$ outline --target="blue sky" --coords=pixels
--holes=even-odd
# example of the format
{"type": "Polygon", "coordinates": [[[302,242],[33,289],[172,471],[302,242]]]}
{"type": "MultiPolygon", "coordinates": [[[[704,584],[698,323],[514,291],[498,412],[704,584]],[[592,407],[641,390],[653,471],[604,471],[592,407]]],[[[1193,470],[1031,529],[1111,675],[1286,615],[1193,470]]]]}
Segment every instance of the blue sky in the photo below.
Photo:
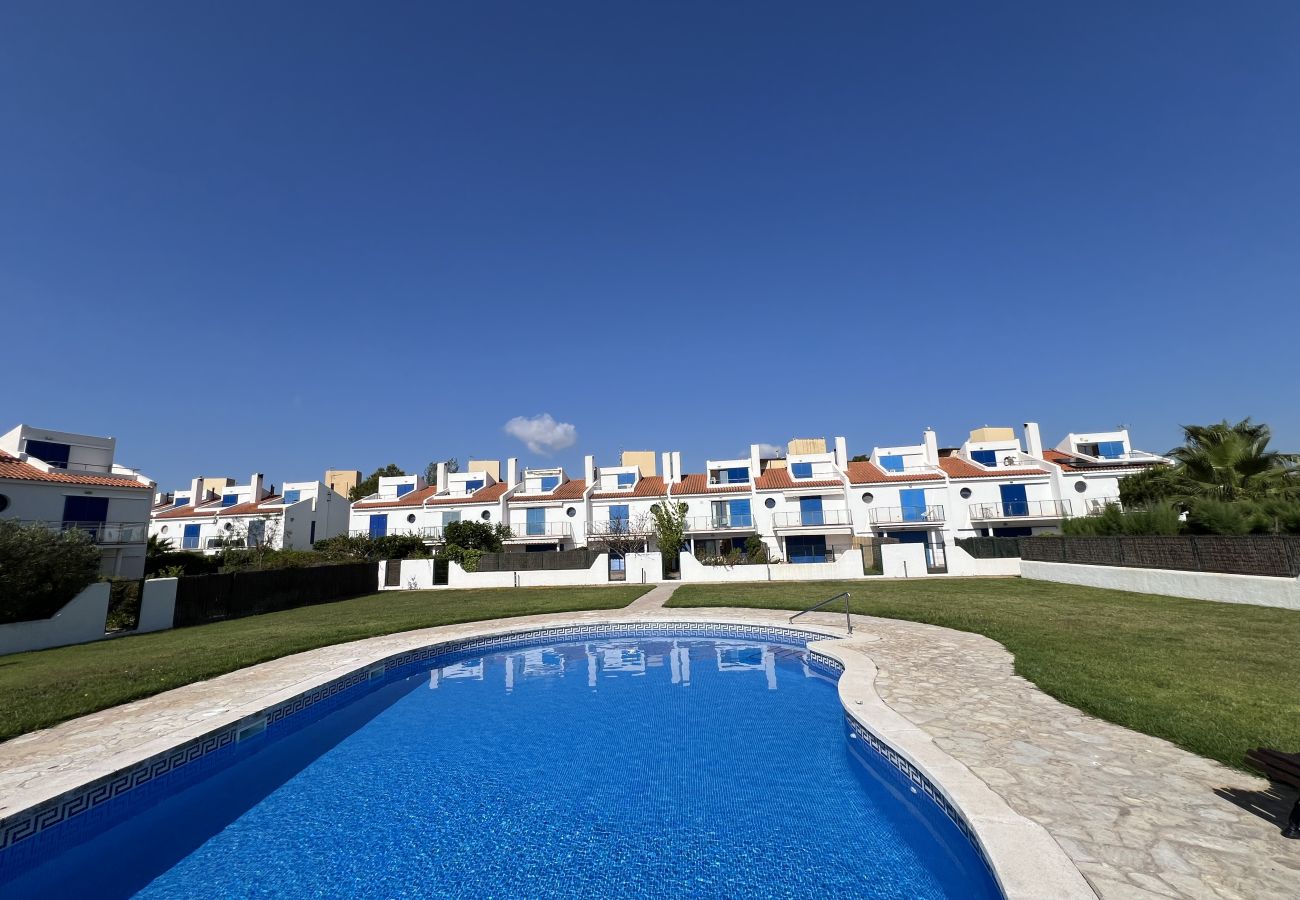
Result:
{"type": "Polygon", "coordinates": [[[681,449],[690,470],[756,443],[844,433],[853,453],[916,440],[927,425],[953,446],[973,427],[1038,420],[1051,444],[1066,432],[1130,425],[1137,445],[1162,451],[1178,440],[1178,424],[1248,416],[1271,423],[1283,448],[1300,450],[1295,360],[1300,312],[1300,3],[676,3],[267,4],[7,3],[0,12],[0,274],[5,370],[0,419],[119,437],[119,458],[173,488],[198,473],[300,480],[333,466],[369,470],[392,460],[412,471],[434,458],[485,456],[580,467],[584,452],[610,463],[620,448],[681,449]],[[546,457],[503,431],[509,419],[545,414],[574,427],[573,443],[546,457]]]}

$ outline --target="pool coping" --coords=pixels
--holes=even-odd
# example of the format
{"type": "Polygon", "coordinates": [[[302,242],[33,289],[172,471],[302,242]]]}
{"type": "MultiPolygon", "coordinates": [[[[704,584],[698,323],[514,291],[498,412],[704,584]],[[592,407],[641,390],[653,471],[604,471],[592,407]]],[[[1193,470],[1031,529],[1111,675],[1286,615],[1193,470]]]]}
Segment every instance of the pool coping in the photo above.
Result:
{"type": "Polygon", "coordinates": [[[1097,896],[1069,857],[1043,826],[1012,810],[1008,803],[961,763],[936,746],[931,736],[888,706],[875,690],[876,666],[867,653],[872,637],[845,638],[813,623],[796,627],[764,617],[712,616],[705,618],[660,615],[655,617],[569,618],[542,623],[470,623],[455,627],[458,633],[435,638],[415,632],[358,642],[371,645],[341,663],[180,728],[78,767],[52,771],[0,804],[0,850],[4,850],[208,754],[387,671],[460,650],[489,649],[516,641],[598,634],[617,631],[690,633],[716,628],[805,641],[808,650],[840,673],[836,689],[855,737],[864,739],[951,817],[983,857],[1008,900],[1052,897],[1064,900],[1094,900],[1097,896]],[[408,645],[394,650],[392,639],[409,639],[408,645]]]}

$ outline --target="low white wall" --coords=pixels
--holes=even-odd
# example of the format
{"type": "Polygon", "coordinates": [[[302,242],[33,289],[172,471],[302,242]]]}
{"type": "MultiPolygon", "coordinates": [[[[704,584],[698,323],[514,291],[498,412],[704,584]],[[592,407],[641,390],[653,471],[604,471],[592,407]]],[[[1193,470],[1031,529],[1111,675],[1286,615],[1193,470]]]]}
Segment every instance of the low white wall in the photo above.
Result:
{"type": "Polygon", "coordinates": [[[1300,579],[1181,571],[1176,570],[1097,566],[1033,561],[1022,561],[1021,574],[1026,578],[1087,586],[1229,603],[1238,603],[1300,610],[1300,579]]]}
{"type": "Polygon", "coordinates": [[[723,566],[702,564],[690,554],[682,553],[680,560],[682,583],[703,582],[805,581],[859,579],[864,578],[861,550],[857,548],[845,549],[835,562],[827,563],[752,565],[723,566]]]}
{"type": "Polygon", "coordinates": [[[84,643],[104,638],[111,586],[105,581],[88,586],[49,619],[0,625],[0,655],[43,649],[71,644],[84,643]]]}
{"type": "Polygon", "coordinates": [[[948,574],[960,576],[1015,576],[1021,574],[1021,561],[1018,557],[985,559],[976,558],[954,544],[950,544],[945,549],[948,574]]]}
{"type": "Polygon", "coordinates": [[[918,543],[894,543],[881,545],[882,572],[885,577],[901,578],[908,577],[925,577],[928,573],[925,545],[918,543]]]}
{"type": "Polygon", "coordinates": [[[617,583],[653,583],[662,581],[662,557],[658,551],[626,555],[626,582],[611,582],[608,576],[608,555],[601,553],[589,569],[512,571],[502,572],[466,572],[457,562],[448,563],[448,585],[433,585],[433,559],[402,559],[400,585],[384,587],[386,561],[380,564],[379,581],[381,590],[476,588],[550,586],[575,586],[617,583]]]}
{"type": "Polygon", "coordinates": [[[146,580],[142,588],[139,620],[136,633],[142,633],[169,629],[173,627],[178,578],[158,578],[146,580]]]}

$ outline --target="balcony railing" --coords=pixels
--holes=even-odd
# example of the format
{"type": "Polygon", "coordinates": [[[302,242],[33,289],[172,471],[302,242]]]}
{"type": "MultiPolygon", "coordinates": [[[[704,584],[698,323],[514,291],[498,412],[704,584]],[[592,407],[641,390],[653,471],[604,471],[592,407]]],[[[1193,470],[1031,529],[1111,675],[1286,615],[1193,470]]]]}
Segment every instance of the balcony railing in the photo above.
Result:
{"type": "Polygon", "coordinates": [[[1062,518],[1071,515],[1071,504],[1069,500],[1027,500],[1016,501],[969,504],[970,519],[974,521],[1019,518],[1062,518]]]}
{"type": "Polygon", "coordinates": [[[849,510],[829,509],[827,510],[807,510],[796,512],[787,512],[775,514],[775,528],[821,527],[826,526],[848,526],[852,524],[851,515],[849,510]]]}
{"type": "Polygon", "coordinates": [[[723,514],[721,515],[692,517],[687,520],[687,530],[692,532],[723,531],[741,529],[754,529],[753,516],[740,514],[735,515],[723,514]]]}
{"type": "Polygon", "coordinates": [[[133,523],[115,522],[22,520],[19,524],[41,526],[52,532],[79,530],[87,534],[95,544],[102,545],[141,543],[146,542],[148,533],[148,522],[133,523]]]}
{"type": "Polygon", "coordinates": [[[571,533],[571,523],[527,523],[517,523],[510,523],[512,537],[507,539],[517,541],[533,538],[559,538],[568,537],[571,533]]]}
{"type": "Polygon", "coordinates": [[[1082,500],[1085,515],[1099,515],[1110,505],[1120,506],[1120,498],[1116,496],[1114,497],[1088,498],[1082,500]]]}
{"type": "Polygon", "coordinates": [[[875,524],[916,524],[939,523],[945,521],[945,511],[942,505],[916,505],[896,507],[874,507],[869,510],[870,523],[875,524]]]}
{"type": "Polygon", "coordinates": [[[637,523],[624,519],[611,519],[603,521],[592,521],[587,528],[587,535],[592,536],[602,536],[636,534],[650,534],[650,526],[642,526],[637,523]]]}

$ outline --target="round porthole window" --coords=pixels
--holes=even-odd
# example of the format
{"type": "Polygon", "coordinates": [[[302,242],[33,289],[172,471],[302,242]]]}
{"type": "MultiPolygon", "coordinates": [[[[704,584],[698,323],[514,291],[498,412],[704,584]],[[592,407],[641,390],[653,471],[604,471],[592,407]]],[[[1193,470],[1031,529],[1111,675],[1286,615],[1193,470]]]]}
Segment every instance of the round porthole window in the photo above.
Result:
{"type": "Polygon", "coordinates": [[[481,515],[481,518],[486,521],[491,519],[491,512],[488,510],[484,510],[481,515]]]}
{"type": "Polygon", "coordinates": [[[0,512],[8,508],[10,502],[8,497],[6,495],[0,494],[0,512]]]}
{"type": "MultiPolygon", "coordinates": [[[[161,533],[165,535],[168,533],[169,527],[165,525],[161,527],[161,533]]],[[[4,508],[3,504],[0,504],[0,509],[4,508]]]]}
{"type": "Polygon", "coordinates": [[[970,488],[963,487],[959,492],[962,499],[968,499],[972,496],[972,492],[970,488]]]}
{"type": "Polygon", "coordinates": [[[407,517],[407,522],[413,524],[416,520],[416,514],[409,514],[407,517]]]}
{"type": "Polygon", "coordinates": [[[576,516],[577,511],[575,507],[570,506],[566,510],[566,516],[571,518],[576,516]]]}
{"type": "Polygon", "coordinates": [[[773,509],[776,505],[776,499],[768,497],[764,502],[765,507],[768,509],[773,509]]]}
{"type": "Polygon", "coordinates": [[[863,502],[868,504],[872,503],[874,499],[874,495],[869,492],[864,492],[861,498],[863,502]]]}
{"type": "Polygon", "coordinates": [[[1086,481],[1080,480],[1075,483],[1074,488],[1078,493],[1083,493],[1087,491],[1087,486],[1086,481]]]}
{"type": "Polygon", "coordinates": [[[229,522],[224,525],[224,529],[229,532],[233,530],[233,523],[229,523],[229,522]]]}
{"type": "Polygon", "coordinates": [[[656,503],[652,504],[650,508],[651,512],[658,512],[660,508],[660,504],[656,503]]]}

